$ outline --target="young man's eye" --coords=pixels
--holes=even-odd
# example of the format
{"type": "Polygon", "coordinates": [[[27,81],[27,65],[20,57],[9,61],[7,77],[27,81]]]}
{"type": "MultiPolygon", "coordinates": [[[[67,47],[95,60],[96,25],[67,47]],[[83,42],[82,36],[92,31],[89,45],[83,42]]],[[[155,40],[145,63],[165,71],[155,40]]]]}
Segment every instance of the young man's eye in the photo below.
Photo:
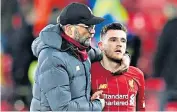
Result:
{"type": "Polygon", "coordinates": [[[125,39],[121,39],[121,41],[125,43],[126,42],[128,41],[125,39]]]}
{"type": "Polygon", "coordinates": [[[115,42],[117,40],[115,39],[110,39],[110,41],[115,42]]]}
{"type": "Polygon", "coordinates": [[[110,41],[114,41],[112,42],[116,41],[116,38],[111,38],[110,41]]]}

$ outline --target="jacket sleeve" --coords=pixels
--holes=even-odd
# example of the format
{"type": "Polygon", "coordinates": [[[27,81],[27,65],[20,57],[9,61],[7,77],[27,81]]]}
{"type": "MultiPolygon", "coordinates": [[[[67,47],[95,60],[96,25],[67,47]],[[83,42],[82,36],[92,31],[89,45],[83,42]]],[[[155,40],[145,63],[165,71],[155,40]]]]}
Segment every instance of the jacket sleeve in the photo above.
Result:
{"type": "Polygon", "coordinates": [[[92,48],[92,46],[88,52],[89,58],[91,61],[92,64],[93,62],[102,60],[103,55],[102,54],[100,49],[95,47],[96,48],[92,48]]]}
{"type": "Polygon", "coordinates": [[[52,111],[78,111],[82,110],[91,111],[101,111],[101,102],[98,100],[96,100],[92,102],[88,101],[85,96],[81,96],[75,99],[71,99],[71,95],[69,77],[67,72],[65,68],[65,65],[62,60],[61,60],[56,57],[51,57],[53,58],[48,58],[43,65],[40,70],[44,72],[39,76],[39,83],[41,87],[41,91],[44,93],[47,100],[49,104],[52,111]]]}
{"type": "Polygon", "coordinates": [[[139,78],[139,85],[137,97],[137,111],[145,111],[145,85],[144,76],[143,72],[139,70],[139,75],[140,73],[139,78]]]}

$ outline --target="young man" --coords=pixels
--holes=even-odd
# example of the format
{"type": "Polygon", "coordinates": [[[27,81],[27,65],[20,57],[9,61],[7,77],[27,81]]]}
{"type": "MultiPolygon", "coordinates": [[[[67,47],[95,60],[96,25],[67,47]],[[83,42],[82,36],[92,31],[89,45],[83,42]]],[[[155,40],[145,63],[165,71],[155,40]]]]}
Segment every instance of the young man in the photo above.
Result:
{"type": "MultiPolygon", "coordinates": [[[[57,20],[59,24],[55,25],[49,25],[44,28],[40,33],[39,37],[33,42],[32,47],[33,54],[38,58],[38,63],[36,72],[34,80],[33,91],[33,97],[30,110],[33,111],[101,111],[104,106],[104,99],[94,98],[90,99],[90,93],[91,89],[90,80],[91,82],[90,73],[90,67],[91,65],[90,60],[88,57],[87,51],[90,47],[91,38],[92,38],[95,32],[94,28],[96,24],[101,23],[104,19],[93,15],[89,7],[83,4],[77,3],[71,3],[63,9],[59,16],[57,20]]],[[[92,48],[91,59],[96,59],[92,57],[99,57],[100,53],[96,53],[92,48]],[[98,56],[94,55],[98,54],[98,56]]],[[[96,92],[95,95],[100,95],[100,92],[96,92]]],[[[121,68],[121,70],[125,69],[127,66],[121,68]]]]}
{"type": "Polygon", "coordinates": [[[104,111],[144,111],[145,109],[144,86],[144,77],[142,71],[135,67],[131,66],[129,67],[128,71],[121,74],[114,74],[111,72],[121,65],[121,60],[126,51],[127,36],[127,32],[125,27],[119,23],[113,23],[104,27],[101,32],[101,37],[100,41],[98,45],[101,50],[103,54],[103,58],[100,62],[96,62],[92,64],[91,68],[92,82],[92,92],[97,92],[95,91],[102,90],[103,92],[103,96],[106,102],[104,109],[104,111]]]}

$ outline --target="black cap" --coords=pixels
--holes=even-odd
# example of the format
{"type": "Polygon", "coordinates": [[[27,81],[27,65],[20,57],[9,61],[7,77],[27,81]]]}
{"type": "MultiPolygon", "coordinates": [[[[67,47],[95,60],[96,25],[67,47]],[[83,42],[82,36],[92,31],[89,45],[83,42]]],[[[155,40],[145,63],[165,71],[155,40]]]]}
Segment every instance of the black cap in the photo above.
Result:
{"type": "Polygon", "coordinates": [[[62,10],[58,18],[57,17],[57,21],[62,25],[71,24],[77,24],[82,23],[88,25],[93,25],[98,24],[104,21],[104,18],[94,16],[92,13],[91,9],[87,6],[83,4],[79,3],[71,3],[62,10]]]}

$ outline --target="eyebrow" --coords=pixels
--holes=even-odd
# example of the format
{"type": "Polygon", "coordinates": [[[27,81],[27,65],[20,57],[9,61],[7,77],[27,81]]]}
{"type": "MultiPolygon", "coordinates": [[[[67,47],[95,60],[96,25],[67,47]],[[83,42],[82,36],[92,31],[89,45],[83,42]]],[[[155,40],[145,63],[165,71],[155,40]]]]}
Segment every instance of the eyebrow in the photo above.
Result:
{"type": "Polygon", "coordinates": [[[109,37],[109,39],[114,38],[122,38],[127,40],[127,38],[121,37],[116,37],[112,36],[114,37],[109,37]]]}

